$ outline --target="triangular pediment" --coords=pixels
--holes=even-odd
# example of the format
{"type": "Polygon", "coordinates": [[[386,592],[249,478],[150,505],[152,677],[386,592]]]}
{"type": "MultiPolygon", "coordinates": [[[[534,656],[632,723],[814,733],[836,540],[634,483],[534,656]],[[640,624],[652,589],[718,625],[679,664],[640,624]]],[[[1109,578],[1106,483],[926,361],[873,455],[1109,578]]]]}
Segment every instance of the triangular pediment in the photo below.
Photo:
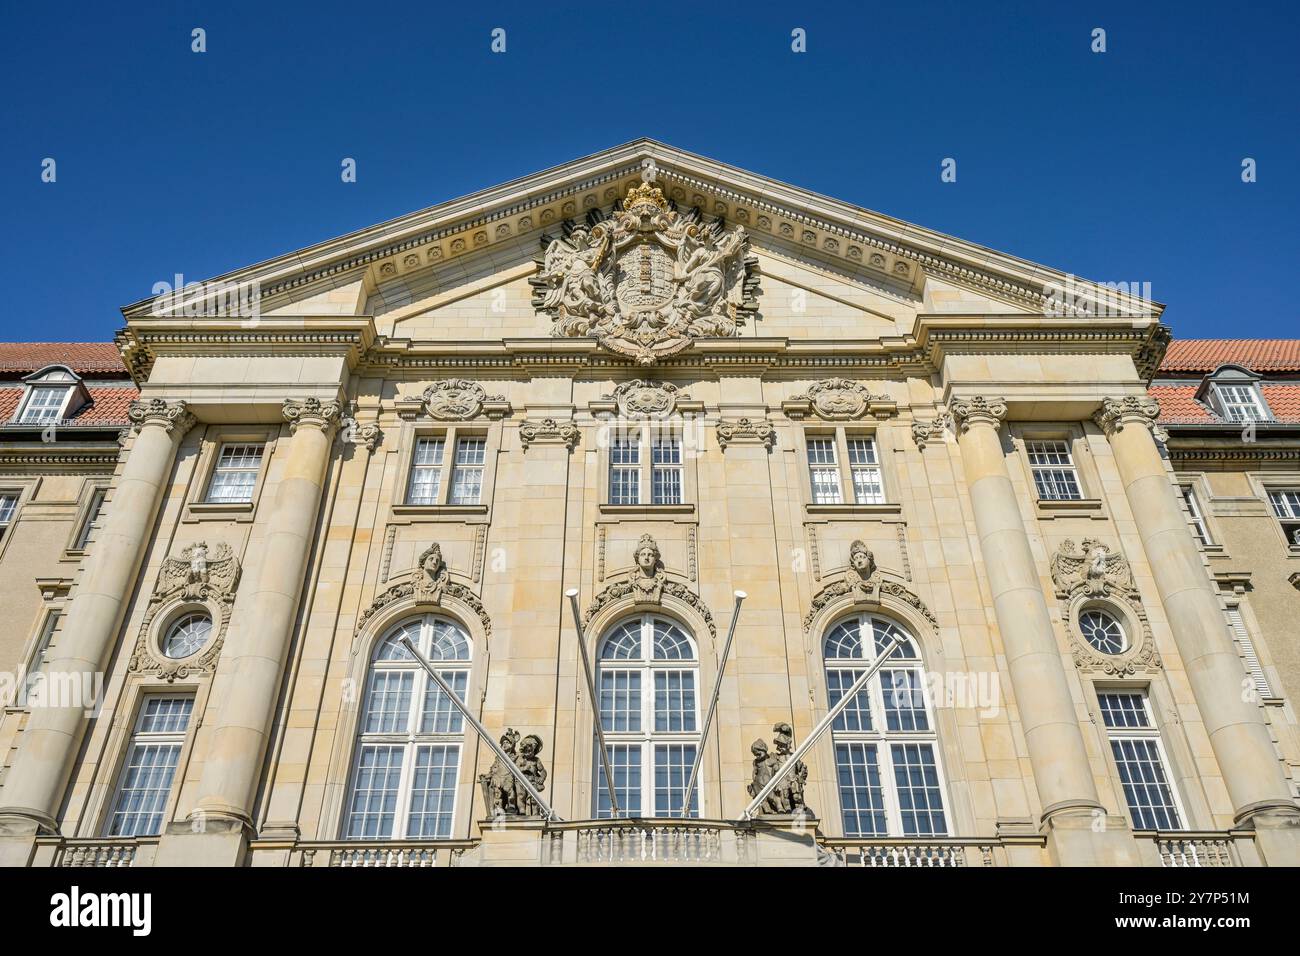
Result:
{"type": "MultiPolygon", "coordinates": [[[[822,296],[827,285],[819,276],[838,276],[869,292],[851,306],[890,316],[890,299],[907,304],[910,311],[1040,315],[1061,302],[1060,290],[1069,290],[1068,308],[1075,314],[1086,312],[1093,288],[1107,307],[1150,318],[1159,316],[1160,305],[1081,281],[1061,272],[647,139],[641,139],[208,280],[214,286],[256,285],[263,314],[376,314],[419,311],[421,302],[453,299],[490,287],[502,272],[530,273],[544,237],[559,236],[565,224],[608,211],[632,189],[648,178],[678,210],[695,210],[704,222],[718,219],[744,228],[760,252],[772,260],[765,271],[796,288],[803,285],[822,296]]],[[[176,303],[147,299],[122,309],[128,320],[168,310],[176,303]]]]}

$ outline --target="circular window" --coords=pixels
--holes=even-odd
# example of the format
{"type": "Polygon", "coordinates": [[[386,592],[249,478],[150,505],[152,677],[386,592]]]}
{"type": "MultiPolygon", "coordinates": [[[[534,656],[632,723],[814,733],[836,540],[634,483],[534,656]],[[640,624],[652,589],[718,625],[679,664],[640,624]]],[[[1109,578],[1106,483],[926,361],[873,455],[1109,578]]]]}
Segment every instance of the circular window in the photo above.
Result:
{"type": "Polygon", "coordinates": [[[207,641],[212,627],[212,620],[206,613],[197,612],[184,615],[172,624],[167,633],[162,645],[163,654],[170,659],[182,659],[197,653],[207,641]]]}
{"type": "Polygon", "coordinates": [[[1080,629],[1087,643],[1100,652],[1107,654],[1118,654],[1126,650],[1127,642],[1122,625],[1111,615],[1101,610],[1092,609],[1081,612],[1079,619],[1080,629]]]}

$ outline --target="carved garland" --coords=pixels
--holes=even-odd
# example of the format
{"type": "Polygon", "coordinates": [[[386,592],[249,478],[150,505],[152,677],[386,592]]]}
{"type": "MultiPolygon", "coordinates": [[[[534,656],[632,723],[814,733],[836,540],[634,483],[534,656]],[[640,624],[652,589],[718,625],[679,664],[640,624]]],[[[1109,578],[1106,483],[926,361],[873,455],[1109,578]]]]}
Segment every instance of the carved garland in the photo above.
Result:
{"type": "Polygon", "coordinates": [[[357,627],[359,633],[374,615],[393,604],[406,600],[440,607],[444,597],[449,597],[469,607],[481,621],[486,637],[492,634],[491,620],[479,598],[470,588],[451,580],[449,568],[442,559],[440,546],[434,543],[420,556],[416,570],[411,579],[392,586],[379,594],[360,616],[357,627]]]}

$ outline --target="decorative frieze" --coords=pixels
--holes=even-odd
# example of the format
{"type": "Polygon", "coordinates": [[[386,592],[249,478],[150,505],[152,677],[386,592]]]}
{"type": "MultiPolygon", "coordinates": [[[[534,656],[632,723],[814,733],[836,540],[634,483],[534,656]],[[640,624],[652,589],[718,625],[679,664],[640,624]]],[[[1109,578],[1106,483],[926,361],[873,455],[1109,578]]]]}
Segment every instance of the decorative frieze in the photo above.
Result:
{"type": "Polygon", "coordinates": [[[864,383],[842,378],[831,378],[812,383],[805,393],[793,396],[782,403],[782,411],[791,419],[801,419],[811,415],[830,421],[844,421],[862,418],[869,413],[877,419],[888,418],[897,412],[897,404],[888,395],[871,393],[864,383]]]}
{"type": "Polygon", "coordinates": [[[525,450],[534,444],[563,444],[571,449],[576,445],[580,437],[580,430],[572,421],[558,421],[553,418],[547,418],[540,421],[525,421],[520,426],[519,432],[521,441],[525,450]]]}
{"type": "Polygon", "coordinates": [[[716,429],[717,440],[720,448],[725,451],[729,444],[759,444],[769,448],[775,441],[775,431],[772,423],[765,419],[742,418],[737,420],[719,422],[716,429]]]}

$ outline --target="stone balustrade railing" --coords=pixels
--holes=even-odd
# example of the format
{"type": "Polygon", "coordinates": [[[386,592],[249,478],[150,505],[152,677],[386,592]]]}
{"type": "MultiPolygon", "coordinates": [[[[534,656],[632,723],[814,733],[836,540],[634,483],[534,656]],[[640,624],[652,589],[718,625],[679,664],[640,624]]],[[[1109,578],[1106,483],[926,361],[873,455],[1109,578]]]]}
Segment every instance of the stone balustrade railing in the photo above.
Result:
{"type": "Polygon", "coordinates": [[[1246,865],[1257,865],[1257,854],[1252,836],[1247,832],[1188,831],[1184,832],[1137,831],[1135,835],[1150,865],[1176,868],[1231,867],[1246,865]]]}
{"type": "Polygon", "coordinates": [[[64,839],[52,837],[38,840],[35,864],[40,866],[42,859],[50,861],[46,865],[66,867],[114,868],[151,865],[158,841],[157,837],[88,839],[64,839]]]}
{"type": "Polygon", "coordinates": [[[823,865],[839,866],[886,867],[944,867],[995,866],[993,848],[1000,841],[994,840],[935,839],[931,840],[897,839],[854,839],[826,838],[818,842],[823,855],[820,859],[823,865]]]}
{"type": "Polygon", "coordinates": [[[300,866],[414,868],[455,866],[463,852],[474,847],[477,841],[457,840],[411,842],[372,841],[299,842],[294,849],[300,866]]]}

